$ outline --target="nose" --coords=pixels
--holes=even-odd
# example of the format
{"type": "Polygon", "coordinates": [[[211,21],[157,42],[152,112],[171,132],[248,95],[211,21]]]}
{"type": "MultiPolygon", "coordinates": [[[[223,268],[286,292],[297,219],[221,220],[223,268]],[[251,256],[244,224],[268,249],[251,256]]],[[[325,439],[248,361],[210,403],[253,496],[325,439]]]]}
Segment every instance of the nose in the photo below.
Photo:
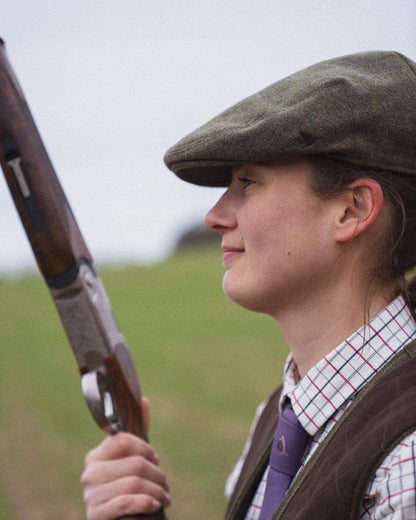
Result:
{"type": "Polygon", "coordinates": [[[208,212],[205,217],[205,225],[211,230],[222,234],[226,232],[226,231],[235,227],[236,223],[235,215],[230,204],[227,190],[224,194],[212,208],[208,212]]]}

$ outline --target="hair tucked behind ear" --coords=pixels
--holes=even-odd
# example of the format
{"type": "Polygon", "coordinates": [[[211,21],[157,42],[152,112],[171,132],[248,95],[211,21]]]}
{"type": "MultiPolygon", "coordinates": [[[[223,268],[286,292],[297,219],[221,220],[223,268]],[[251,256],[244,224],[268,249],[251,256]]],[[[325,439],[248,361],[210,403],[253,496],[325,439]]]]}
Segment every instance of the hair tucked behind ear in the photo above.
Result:
{"type": "Polygon", "coordinates": [[[384,238],[378,249],[378,257],[372,273],[372,279],[375,284],[396,283],[397,293],[401,293],[406,297],[413,312],[415,312],[416,304],[416,276],[406,279],[416,267],[416,176],[405,175],[389,172],[376,171],[341,163],[330,158],[317,156],[310,160],[312,167],[312,188],[318,196],[328,198],[335,196],[345,190],[353,182],[359,178],[371,178],[377,181],[382,188],[385,200],[391,207],[391,225],[385,231],[384,238]]]}

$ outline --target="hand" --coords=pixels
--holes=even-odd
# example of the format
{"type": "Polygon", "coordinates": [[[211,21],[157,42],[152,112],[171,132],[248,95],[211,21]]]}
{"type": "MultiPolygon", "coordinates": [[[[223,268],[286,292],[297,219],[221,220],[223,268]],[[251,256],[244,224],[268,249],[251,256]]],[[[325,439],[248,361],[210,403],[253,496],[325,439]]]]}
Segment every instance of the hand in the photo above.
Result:
{"type": "MultiPolygon", "coordinates": [[[[152,513],[163,507],[167,507],[170,503],[169,488],[166,476],[159,466],[159,458],[153,447],[143,440],[129,433],[118,433],[107,438],[95,448],[88,453],[85,459],[85,469],[81,478],[88,520],[113,520],[123,516],[144,513],[152,513]]],[[[142,404],[146,424],[149,424],[150,409],[148,400],[143,398],[142,404]]]]}

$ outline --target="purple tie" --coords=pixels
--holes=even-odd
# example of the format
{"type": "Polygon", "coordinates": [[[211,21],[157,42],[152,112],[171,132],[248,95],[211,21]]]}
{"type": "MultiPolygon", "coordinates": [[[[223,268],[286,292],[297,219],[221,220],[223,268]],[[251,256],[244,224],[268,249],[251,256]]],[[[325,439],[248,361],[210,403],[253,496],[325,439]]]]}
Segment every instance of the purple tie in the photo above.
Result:
{"type": "Polygon", "coordinates": [[[308,438],[308,435],[299,422],[295,414],[289,401],[288,401],[283,410],[279,418],[274,438],[269,461],[269,467],[263,504],[260,515],[259,520],[269,520],[277,508],[284,496],[293,478],[299,469],[308,438]]]}

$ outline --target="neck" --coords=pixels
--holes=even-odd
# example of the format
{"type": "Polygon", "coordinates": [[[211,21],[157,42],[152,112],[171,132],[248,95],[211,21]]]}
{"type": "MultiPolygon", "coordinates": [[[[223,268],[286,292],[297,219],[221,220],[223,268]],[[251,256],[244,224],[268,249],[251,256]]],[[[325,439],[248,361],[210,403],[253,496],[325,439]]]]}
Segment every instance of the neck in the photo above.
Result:
{"type": "Polygon", "coordinates": [[[314,297],[313,301],[305,298],[301,301],[297,301],[284,312],[277,312],[275,318],[290,347],[295,362],[301,377],[305,375],[307,371],[356,330],[386,306],[392,298],[392,287],[376,292],[366,306],[367,299],[363,290],[359,291],[350,284],[342,288],[338,286],[326,291],[325,297],[314,297]]]}

